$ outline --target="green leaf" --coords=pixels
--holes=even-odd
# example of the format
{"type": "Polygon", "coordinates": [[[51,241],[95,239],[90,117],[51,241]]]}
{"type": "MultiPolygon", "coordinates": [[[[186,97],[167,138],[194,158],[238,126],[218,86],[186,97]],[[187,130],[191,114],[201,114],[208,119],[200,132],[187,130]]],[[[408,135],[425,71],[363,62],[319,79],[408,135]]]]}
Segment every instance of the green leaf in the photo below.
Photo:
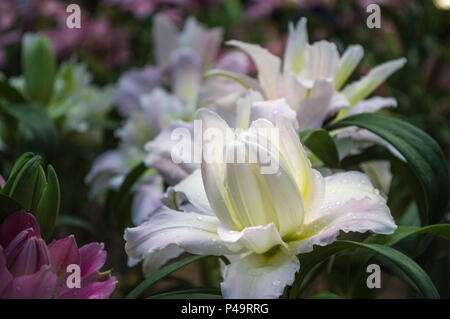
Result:
{"type": "Polygon", "coordinates": [[[34,157],[34,154],[30,152],[25,152],[27,153],[24,153],[18,158],[14,164],[9,176],[9,177],[4,186],[1,190],[1,192],[5,194],[9,194],[16,178],[18,173],[22,168],[30,159],[34,157]]]}
{"type": "Polygon", "coordinates": [[[192,256],[176,262],[165,267],[155,273],[151,275],[129,293],[126,297],[126,299],[135,299],[139,297],[143,292],[156,282],[161,279],[179,269],[189,264],[202,259],[203,259],[209,256],[207,255],[203,256],[192,256]]]}
{"type": "Polygon", "coordinates": [[[30,211],[32,205],[35,186],[36,181],[39,175],[40,168],[41,158],[40,156],[35,156],[26,163],[18,173],[15,179],[10,191],[7,195],[14,199],[22,205],[28,211],[30,211]]]}
{"type": "Polygon", "coordinates": [[[421,267],[410,258],[404,254],[390,247],[377,244],[362,243],[351,241],[337,241],[330,245],[322,247],[316,247],[313,252],[305,254],[299,255],[300,263],[302,266],[301,271],[297,274],[295,282],[291,289],[290,297],[295,298],[302,289],[302,282],[309,272],[319,264],[322,263],[330,257],[338,253],[349,249],[358,248],[368,249],[387,258],[402,271],[409,281],[413,282],[418,291],[426,298],[439,298],[439,294],[431,280],[421,267]]]}
{"type": "Polygon", "coordinates": [[[323,291],[307,298],[308,299],[342,299],[341,297],[331,292],[327,291],[323,291]]]}
{"type": "Polygon", "coordinates": [[[114,220],[118,222],[122,227],[126,227],[131,221],[131,216],[130,205],[132,198],[131,190],[134,185],[149,168],[142,162],[133,168],[128,174],[124,180],[119,190],[115,196],[113,208],[113,216],[114,220]]]}
{"type": "Polygon", "coordinates": [[[54,52],[51,43],[47,37],[43,35],[29,34],[25,34],[23,38],[22,47],[22,69],[25,81],[25,90],[30,100],[46,105],[52,96],[55,74],[55,69],[56,61],[54,52]]]}
{"type": "Polygon", "coordinates": [[[49,118],[44,109],[43,109],[31,104],[15,104],[10,106],[1,105],[0,109],[14,118],[28,130],[31,135],[31,139],[34,147],[38,146],[44,150],[53,150],[58,145],[58,135],[57,130],[52,120],[49,118]]]}
{"type": "Polygon", "coordinates": [[[153,295],[146,298],[147,299],[222,299],[221,293],[219,289],[215,288],[191,288],[193,289],[180,290],[169,292],[162,293],[153,295]]]}
{"type": "Polygon", "coordinates": [[[60,188],[58,179],[55,171],[51,165],[48,165],[47,169],[48,177],[48,181],[44,189],[40,198],[39,203],[35,212],[34,213],[38,222],[40,226],[42,236],[47,239],[49,239],[52,233],[56,223],[56,219],[59,213],[60,203],[60,188]]]}
{"type": "Polygon", "coordinates": [[[327,130],[334,130],[346,127],[353,126],[368,130],[382,138],[389,143],[401,153],[409,164],[420,181],[422,190],[422,196],[417,198],[421,212],[422,223],[425,225],[436,223],[442,220],[447,208],[449,197],[449,174],[447,164],[444,156],[439,146],[431,137],[421,130],[406,122],[389,116],[373,113],[362,113],[345,118],[326,127],[327,130]]]}
{"type": "Polygon", "coordinates": [[[10,103],[21,103],[25,102],[25,100],[21,92],[16,89],[15,87],[11,86],[8,82],[4,80],[0,80],[0,97],[4,98],[6,100],[10,103]]]}
{"type": "Polygon", "coordinates": [[[339,156],[338,151],[333,139],[327,131],[323,129],[312,129],[300,133],[300,137],[302,144],[307,147],[327,166],[331,168],[338,168],[340,165],[339,160],[339,156]]]}

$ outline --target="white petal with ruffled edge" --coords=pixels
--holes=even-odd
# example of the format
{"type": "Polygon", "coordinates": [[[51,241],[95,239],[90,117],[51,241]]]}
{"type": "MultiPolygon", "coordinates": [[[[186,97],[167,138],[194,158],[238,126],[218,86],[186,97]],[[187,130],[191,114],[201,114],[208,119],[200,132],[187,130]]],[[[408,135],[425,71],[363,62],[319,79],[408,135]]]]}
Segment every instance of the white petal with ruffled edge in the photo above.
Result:
{"type": "Polygon", "coordinates": [[[190,212],[181,212],[172,210],[168,208],[163,208],[152,215],[148,221],[137,227],[133,228],[126,228],[124,238],[126,242],[125,249],[129,256],[136,259],[142,259],[150,254],[155,253],[167,248],[170,245],[175,245],[181,249],[192,254],[209,255],[222,255],[234,253],[222,241],[218,235],[217,230],[220,222],[216,217],[190,212]]]}
{"type": "Polygon", "coordinates": [[[273,222],[263,226],[246,227],[241,231],[230,230],[226,225],[222,224],[218,227],[218,233],[220,238],[226,243],[235,246],[239,244],[245,247],[249,250],[256,253],[261,254],[266,252],[277,245],[286,246],[279,234],[276,226],[273,222]]]}
{"type": "Polygon", "coordinates": [[[298,259],[285,253],[284,250],[279,249],[269,256],[258,254],[250,254],[237,261],[232,262],[230,265],[225,266],[224,273],[224,280],[221,284],[222,294],[224,298],[237,299],[272,299],[277,298],[282,295],[284,290],[287,285],[291,285],[294,281],[296,273],[300,267],[298,259]]]}

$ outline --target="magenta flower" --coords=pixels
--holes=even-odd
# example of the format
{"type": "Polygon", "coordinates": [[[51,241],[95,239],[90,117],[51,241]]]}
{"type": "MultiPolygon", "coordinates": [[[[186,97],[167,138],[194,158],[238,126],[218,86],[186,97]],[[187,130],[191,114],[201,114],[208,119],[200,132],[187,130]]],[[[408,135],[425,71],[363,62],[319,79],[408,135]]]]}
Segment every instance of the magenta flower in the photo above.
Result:
{"type": "Polygon", "coordinates": [[[106,258],[106,253],[103,249],[103,245],[99,243],[91,243],[78,248],[75,238],[71,236],[54,241],[47,245],[41,236],[39,226],[34,216],[23,211],[19,211],[9,215],[0,228],[0,298],[22,298],[26,299],[35,298],[39,299],[50,298],[97,299],[108,298],[114,290],[117,282],[116,278],[107,272],[102,273],[98,270],[104,265],[106,258]],[[78,273],[73,268],[79,269],[79,285],[73,285],[68,282],[78,273]]]}

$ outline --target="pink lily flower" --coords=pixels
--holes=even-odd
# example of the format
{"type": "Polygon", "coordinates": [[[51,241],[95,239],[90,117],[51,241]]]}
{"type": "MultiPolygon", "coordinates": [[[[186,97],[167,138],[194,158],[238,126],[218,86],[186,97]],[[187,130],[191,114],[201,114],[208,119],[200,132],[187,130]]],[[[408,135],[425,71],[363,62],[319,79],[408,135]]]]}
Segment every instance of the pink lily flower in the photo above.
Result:
{"type": "Polygon", "coordinates": [[[117,283],[116,278],[107,272],[102,273],[98,270],[104,265],[107,253],[103,249],[103,245],[99,243],[91,243],[78,248],[74,235],[54,241],[47,245],[41,236],[39,226],[34,216],[24,211],[18,211],[7,217],[0,228],[0,298],[37,299],[58,298],[81,299],[99,299],[108,298],[114,290],[117,283]],[[72,286],[69,282],[77,272],[72,269],[76,267],[79,271],[79,285],[72,286]]]}

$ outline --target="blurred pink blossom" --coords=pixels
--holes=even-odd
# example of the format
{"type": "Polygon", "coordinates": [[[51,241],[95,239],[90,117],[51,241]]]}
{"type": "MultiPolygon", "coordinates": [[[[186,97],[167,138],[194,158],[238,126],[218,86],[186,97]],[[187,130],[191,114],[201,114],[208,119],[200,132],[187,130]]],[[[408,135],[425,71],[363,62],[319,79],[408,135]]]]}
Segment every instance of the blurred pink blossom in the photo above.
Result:
{"type": "Polygon", "coordinates": [[[48,246],[41,236],[39,226],[34,216],[23,211],[18,211],[7,217],[0,229],[0,298],[38,299],[57,298],[84,299],[99,299],[108,298],[115,288],[117,282],[116,278],[108,273],[100,273],[99,269],[104,265],[106,258],[106,253],[103,249],[103,245],[98,243],[91,243],[78,248],[75,238],[72,236],[52,241],[48,246]],[[78,265],[80,269],[80,288],[70,288],[67,283],[68,277],[73,271],[67,271],[69,265],[78,265]]]}

